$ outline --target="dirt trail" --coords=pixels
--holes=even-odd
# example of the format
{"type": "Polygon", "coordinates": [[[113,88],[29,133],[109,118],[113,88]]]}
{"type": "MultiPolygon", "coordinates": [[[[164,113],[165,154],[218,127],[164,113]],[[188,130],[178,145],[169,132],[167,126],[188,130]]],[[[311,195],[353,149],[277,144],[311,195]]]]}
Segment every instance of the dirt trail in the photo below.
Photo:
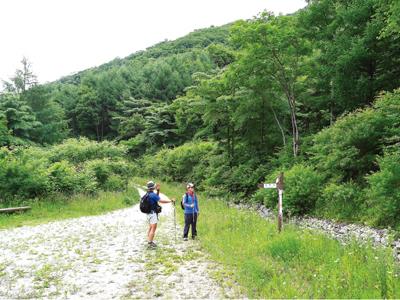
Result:
{"type": "Polygon", "coordinates": [[[200,298],[218,299],[225,298],[239,298],[238,292],[219,266],[208,260],[206,255],[201,251],[198,241],[185,242],[180,238],[182,229],[177,225],[176,240],[175,235],[173,206],[165,203],[156,235],[157,249],[153,250],[147,248],[146,238],[147,224],[145,215],[139,211],[138,205],[129,208],[98,216],[85,217],[54,222],[37,226],[19,228],[8,230],[0,230],[0,299],[46,298],[89,299],[127,299],[170,298],[177,299],[200,298]]]}

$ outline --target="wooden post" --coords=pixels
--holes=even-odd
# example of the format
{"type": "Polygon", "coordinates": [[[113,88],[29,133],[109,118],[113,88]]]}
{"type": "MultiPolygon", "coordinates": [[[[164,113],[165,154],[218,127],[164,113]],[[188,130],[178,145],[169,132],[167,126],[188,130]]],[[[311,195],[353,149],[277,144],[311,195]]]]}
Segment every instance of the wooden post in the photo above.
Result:
{"type": "Polygon", "coordinates": [[[276,178],[276,183],[262,183],[258,184],[259,189],[260,188],[276,188],[278,191],[278,231],[281,232],[283,223],[283,214],[282,203],[283,199],[284,183],[284,176],[282,171],[277,179],[276,178]]]}
{"type": "Polygon", "coordinates": [[[276,186],[278,190],[278,198],[279,196],[278,203],[278,231],[281,232],[283,224],[283,211],[282,204],[283,198],[284,182],[284,178],[283,173],[282,171],[276,181],[276,186]]]}

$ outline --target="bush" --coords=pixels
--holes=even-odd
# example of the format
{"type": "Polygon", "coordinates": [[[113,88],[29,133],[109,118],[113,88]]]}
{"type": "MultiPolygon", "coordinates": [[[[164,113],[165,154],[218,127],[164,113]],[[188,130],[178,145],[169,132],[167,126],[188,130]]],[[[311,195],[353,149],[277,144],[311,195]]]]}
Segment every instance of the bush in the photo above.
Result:
{"type": "MultiPolygon", "coordinates": [[[[322,176],[316,172],[313,168],[302,164],[297,164],[290,169],[284,172],[284,180],[285,188],[283,196],[283,208],[285,214],[300,215],[313,212],[316,203],[321,193],[322,176]]],[[[263,199],[265,205],[271,208],[276,208],[278,200],[277,190],[273,189],[272,189],[258,191],[256,196],[253,198],[257,201],[263,199]]],[[[265,182],[273,183],[280,173],[276,171],[273,175],[267,178],[265,182]]]]}
{"type": "Polygon", "coordinates": [[[92,141],[86,138],[82,138],[78,139],[69,139],[58,145],[51,147],[49,153],[49,159],[53,162],[64,160],[66,160],[73,164],[83,163],[84,162],[90,160],[108,158],[122,158],[125,156],[127,149],[123,146],[118,146],[113,143],[109,141],[98,142],[92,141]]]}
{"type": "Polygon", "coordinates": [[[32,198],[45,195],[52,189],[49,181],[47,169],[47,162],[45,158],[32,160],[32,159],[22,151],[16,151],[20,153],[11,152],[7,152],[1,160],[0,158],[0,195],[3,203],[10,203],[16,198],[32,198]]]}
{"type": "Polygon", "coordinates": [[[126,187],[128,178],[132,173],[132,168],[124,158],[125,148],[117,146],[109,142],[96,143],[85,139],[70,139],[62,144],[48,148],[32,147],[27,148],[18,147],[11,151],[5,148],[0,151],[0,197],[2,203],[15,203],[17,198],[22,200],[31,198],[47,196],[51,193],[64,193],[69,195],[75,193],[95,193],[98,188],[120,190],[126,187]]]}
{"type": "Polygon", "coordinates": [[[222,156],[212,158],[210,167],[208,170],[208,174],[206,182],[207,186],[208,187],[212,186],[220,188],[220,196],[226,195],[226,191],[235,194],[235,198],[242,198],[246,197],[252,193],[257,189],[257,185],[266,174],[265,166],[260,165],[254,161],[248,161],[247,163],[235,166],[229,167],[222,156]]]}
{"type": "Polygon", "coordinates": [[[166,180],[182,182],[192,181],[199,185],[205,178],[205,171],[208,167],[210,158],[213,154],[216,148],[215,144],[211,142],[191,142],[172,149],[163,149],[154,155],[148,155],[144,157],[141,163],[143,169],[146,174],[166,180]]]}
{"type": "Polygon", "coordinates": [[[129,165],[125,161],[119,160],[113,161],[107,158],[103,159],[97,159],[88,161],[84,164],[84,168],[88,171],[93,173],[95,178],[98,183],[100,188],[107,190],[109,189],[114,190],[120,190],[122,186],[126,186],[128,180],[128,176],[131,174],[129,165]]]}
{"type": "Polygon", "coordinates": [[[125,189],[127,185],[127,180],[126,180],[120,176],[115,174],[111,174],[107,179],[103,185],[103,189],[105,190],[116,191],[121,191],[125,189]]]}
{"type": "Polygon", "coordinates": [[[397,147],[396,151],[386,153],[384,156],[378,159],[380,170],[372,175],[367,176],[367,180],[369,184],[365,194],[368,195],[368,203],[370,207],[369,211],[369,215],[374,225],[383,226],[393,226],[400,230],[400,151],[397,147]]]}
{"type": "Polygon", "coordinates": [[[73,165],[68,162],[63,160],[64,161],[57,162],[51,165],[48,170],[50,180],[52,187],[53,191],[61,192],[69,194],[76,192],[79,188],[78,178],[77,173],[73,165]]]}
{"type": "Polygon", "coordinates": [[[316,213],[321,216],[325,218],[342,219],[347,220],[356,220],[362,213],[361,192],[363,191],[355,184],[351,182],[349,183],[340,184],[332,183],[326,185],[322,192],[321,197],[317,200],[316,209],[316,213]]]}
{"type": "Polygon", "coordinates": [[[383,154],[384,144],[387,140],[400,135],[399,123],[400,117],[400,89],[392,93],[388,93],[383,95],[378,98],[372,107],[362,110],[358,110],[341,118],[332,126],[316,134],[314,138],[314,144],[310,149],[311,159],[317,169],[329,179],[335,180],[337,182],[354,180],[353,181],[357,182],[363,181],[366,174],[372,171],[376,171],[376,165],[375,163],[377,156],[383,154]]]}

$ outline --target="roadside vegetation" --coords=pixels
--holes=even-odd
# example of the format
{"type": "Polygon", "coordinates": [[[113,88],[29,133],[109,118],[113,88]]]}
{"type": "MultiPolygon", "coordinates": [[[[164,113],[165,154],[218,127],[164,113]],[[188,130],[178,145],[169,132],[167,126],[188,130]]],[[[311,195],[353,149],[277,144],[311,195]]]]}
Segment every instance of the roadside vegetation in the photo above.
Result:
{"type": "MultiPolygon", "coordinates": [[[[322,234],[300,229],[289,225],[285,225],[282,232],[278,233],[276,223],[263,219],[255,212],[241,210],[228,206],[225,200],[207,197],[201,192],[199,198],[201,211],[198,222],[199,242],[203,250],[210,254],[211,258],[223,265],[225,269],[224,275],[235,281],[243,288],[246,295],[251,298],[328,298],[353,299],[400,298],[400,266],[394,259],[390,248],[375,248],[367,244],[360,244],[355,241],[346,245],[342,245],[337,241],[322,234]]],[[[184,184],[161,183],[161,192],[180,200],[185,189],[184,184]]],[[[178,203],[176,208],[178,221],[182,224],[183,220],[182,211],[178,203]]],[[[135,182],[145,184],[146,179],[134,178],[135,182]]]]}
{"type": "Polygon", "coordinates": [[[138,201],[137,190],[128,183],[133,169],[131,164],[124,157],[126,149],[109,142],[96,143],[83,138],[66,140],[61,144],[51,147],[20,147],[10,150],[2,148],[0,155],[0,188],[2,192],[0,196],[0,208],[14,206],[31,206],[31,210],[23,213],[0,214],[0,228],[4,228],[27,225],[33,225],[54,220],[104,213],[104,212],[129,206],[138,201]]]}
{"type": "Polygon", "coordinates": [[[0,229],[11,228],[25,226],[31,226],[69,218],[76,218],[84,216],[97,215],[131,206],[138,202],[139,195],[136,189],[133,187],[124,192],[106,192],[102,191],[95,195],[87,195],[81,194],[67,197],[62,195],[55,195],[50,198],[32,200],[24,203],[31,206],[31,210],[22,213],[0,214],[0,229]]]}

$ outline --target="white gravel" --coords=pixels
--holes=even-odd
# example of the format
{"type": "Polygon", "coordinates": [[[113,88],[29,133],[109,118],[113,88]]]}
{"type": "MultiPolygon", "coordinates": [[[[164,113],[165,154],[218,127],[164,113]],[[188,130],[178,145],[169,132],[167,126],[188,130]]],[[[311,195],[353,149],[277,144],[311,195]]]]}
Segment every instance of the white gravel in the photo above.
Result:
{"type": "MultiPolygon", "coordinates": [[[[181,237],[182,229],[177,225],[175,241],[175,232],[173,206],[165,203],[155,238],[158,248],[153,250],[147,248],[146,236],[148,227],[145,214],[141,213],[137,205],[130,208],[116,211],[103,215],[78,218],[54,222],[32,227],[27,226],[9,230],[0,230],[0,299],[49,298],[64,299],[127,299],[172,298],[176,299],[203,298],[215,299],[240,297],[238,290],[232,287],[233,283],[227,278],[223,278],[222,268],[208,259],[201,249],[198,241],[182,242],[181,237]]],[[[201,236],[201,218],[199,222],[201,236]]]]}

